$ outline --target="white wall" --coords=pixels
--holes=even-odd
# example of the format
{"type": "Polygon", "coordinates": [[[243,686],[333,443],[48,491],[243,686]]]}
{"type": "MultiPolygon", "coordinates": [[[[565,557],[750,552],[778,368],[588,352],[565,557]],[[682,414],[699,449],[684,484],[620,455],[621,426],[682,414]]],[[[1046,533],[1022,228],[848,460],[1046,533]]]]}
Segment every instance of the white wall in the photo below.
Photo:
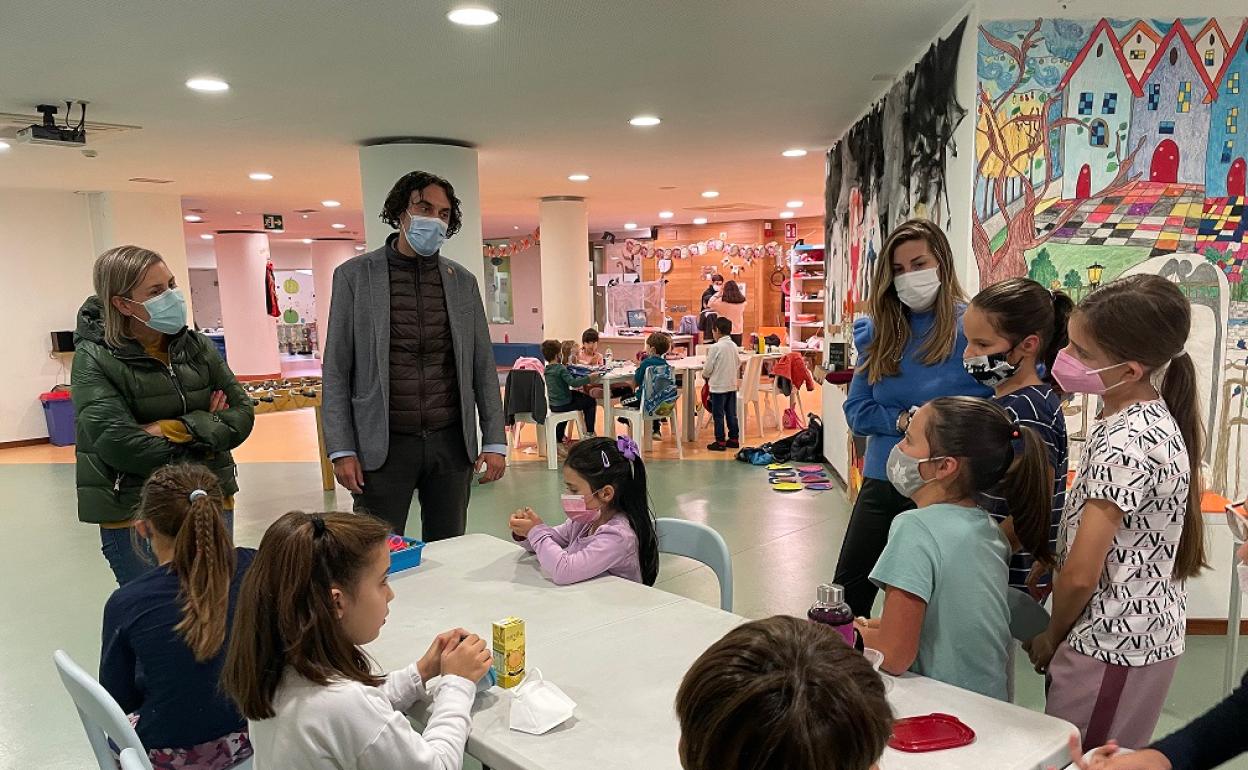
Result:
{"type": "Polygon", "coordinates": [[[195,325],[202,329],[216,329],[222,327],[222,318],[220,296],[217,284],[217,269],[204,269],[192,267],[189,272],[190,278],[190,293],[194,300],[193,318],[195,325]]]}
{"type": "Polygon", "coordinates": [[[4,300],[0,302],[0,326],[5,332],[6,350],[0,370],[0,443],[48,436],[38,395],[60,382],[68,382],[68,356],[64,356],[66,368],[63,373],[61,361],[50,359],[51,345],[49,331],[74,329],[78,309],[92,290],[91,271],[95,256],[86,195],[68,192],[0,189],[0,285],[4,300]]]}
{"type": "Polygon", "coordinates": [[[543,338],[543,320],[541,290],[541,257],[539,246],[510,257],[512,290],[513,324],[490,324],[491,339],[495,342],[502,342],[506,336],[513,342],[540,342],[543,338]]]}

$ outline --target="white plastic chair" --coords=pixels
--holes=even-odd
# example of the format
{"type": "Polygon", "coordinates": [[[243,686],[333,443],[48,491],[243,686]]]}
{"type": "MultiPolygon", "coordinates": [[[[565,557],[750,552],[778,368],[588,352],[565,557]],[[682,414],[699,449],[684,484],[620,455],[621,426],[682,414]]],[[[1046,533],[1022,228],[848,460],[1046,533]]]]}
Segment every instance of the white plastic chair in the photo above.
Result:
{"type": "Polygon", "coordinates": [[[660,518],[655,521],[659,552],[688,557],[707,565],[716,573],[720,586],[720,606],[724,611],[731,612],[733,604],[733,585],[731,555],[725,542],[719,533],[707,525],[675,518],[660,518]]]}
{"type": "Polygon", "coordinates": [[[738,420],[742,438],[747,434],[748,406],[753,405],[760,438],[764,436],[763,416],[760,392],[763,360],[763,356],[751,356],[747,361],[738,394],[737,406],[738,410],[738,420]]]}
{"type": "Polygon", "coordinates": [[[146,751],[125,713],[115,700],[99,682],[62,650],[57,650],[53,657],[61,679],[79,714],[100,770],[116,770],[116,761],[109,745],[109,739],[121,750],[132,749],[139,754],[137,768],[152,770],[146,751]]]}
{"type": "Polygon", "coordinates": [[[120,753],[120,764],[121,770],[147,770],[151,767],[150,764],[145,764],[148,760],[146,756],[133,748],[128,748],[120,753]]]}
{"type": "Polygon", "coordinates": [[[565,423],[575,423],[579,437],[583,438],[587,435],[587,431],[581,410],[574,410],[567,412],[548,412],[545,425],[538,424],[539,446],[544,443],[548,469],[555,470],[558,466],[557,425],[565,423]]]}
{"type": "Polygon", "coordinates": [[[648,452],[652,447],[652,429],[657,420],[669,419],[672,434],[676,441],[679,459],[684,459],[682,439],[679,427],[678,410],[674,408],[668,415],[656,415],[652,413],[644,413],[645,395],[652,386],[652,377],[656,368],[650,367],[646,371],[639,395],[638,407],[634,409],[616,409],[615,415],[629,422],[630,433],[642,452],[648,452]]]}

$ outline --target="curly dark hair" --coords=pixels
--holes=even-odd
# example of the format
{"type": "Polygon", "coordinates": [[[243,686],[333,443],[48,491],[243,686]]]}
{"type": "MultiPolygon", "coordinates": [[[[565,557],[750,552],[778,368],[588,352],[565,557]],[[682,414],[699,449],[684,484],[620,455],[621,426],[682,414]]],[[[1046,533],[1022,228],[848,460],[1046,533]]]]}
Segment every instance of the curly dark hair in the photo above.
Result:
{"type": "Polygon", "coordinates": [[[432,185],[441,186],[451,203],[451,212],[448,224],[447,237],[452,237],[461,229],[462,223],[461,201],[457,198],[452,184],[446,179],[431,173],[422,171],[413,171],[400,178],[388,194],[379,217],[385,223],[395,229],[400,229],[400,217],[409,207],[412,193],[423,190],[432,185]]]}

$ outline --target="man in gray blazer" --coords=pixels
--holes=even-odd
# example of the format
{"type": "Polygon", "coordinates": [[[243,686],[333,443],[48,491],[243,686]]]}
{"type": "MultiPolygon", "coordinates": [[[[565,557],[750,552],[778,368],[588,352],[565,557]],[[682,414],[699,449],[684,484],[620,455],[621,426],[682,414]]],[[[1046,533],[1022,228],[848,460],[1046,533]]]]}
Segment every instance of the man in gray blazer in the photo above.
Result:
{"type": "Polygon", "coordinates": [[[404,533],[413,494],[419,495],[423,539],[427,542],[464,534],[473,471],[484,469],[481,484],[497,480],[505,473],[506,443],[503,412],[489,330],[479,287],[472,272],[440,255],[441,244],[461,228],[461,206],[449,181],[425,172],[411,172],[400,179],[387,197],[381,219],[397,230],[380,249],[350,259],[335,270],[323,368],[323,417],[326,447],[338,482],[353,493],[356,509],[367,511],[387,521],[396,533],[404,533]],[[484,444],[478,452],[477,421],[484,444]]]}

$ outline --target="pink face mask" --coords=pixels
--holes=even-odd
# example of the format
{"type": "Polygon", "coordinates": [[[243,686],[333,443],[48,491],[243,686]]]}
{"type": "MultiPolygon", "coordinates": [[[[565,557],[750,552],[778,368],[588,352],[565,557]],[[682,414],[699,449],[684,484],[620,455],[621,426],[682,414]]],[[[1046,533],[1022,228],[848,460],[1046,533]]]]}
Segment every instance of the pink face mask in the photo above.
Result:
{"type": "Polygon", "coordinates": [[[583,496],[571,494],[563,494],[561,498],[562,507],[568,518],[574,521],[582,523],[591,522],[598,518],[600,511],[595,509],[589,509],[583,496]]]}
{"type": "Polygon", "coordinates": [[[1077,393],[1101,396],[1123,383],[1121,381],[1107,388],[1099,374],[1125,365],[1125,362],[1098,369],[1089,370],[1085,364],[1062,348],[1056,356],[1052,370],[1052,375],[1062,390],[1068,393],[1077,393]]]}

